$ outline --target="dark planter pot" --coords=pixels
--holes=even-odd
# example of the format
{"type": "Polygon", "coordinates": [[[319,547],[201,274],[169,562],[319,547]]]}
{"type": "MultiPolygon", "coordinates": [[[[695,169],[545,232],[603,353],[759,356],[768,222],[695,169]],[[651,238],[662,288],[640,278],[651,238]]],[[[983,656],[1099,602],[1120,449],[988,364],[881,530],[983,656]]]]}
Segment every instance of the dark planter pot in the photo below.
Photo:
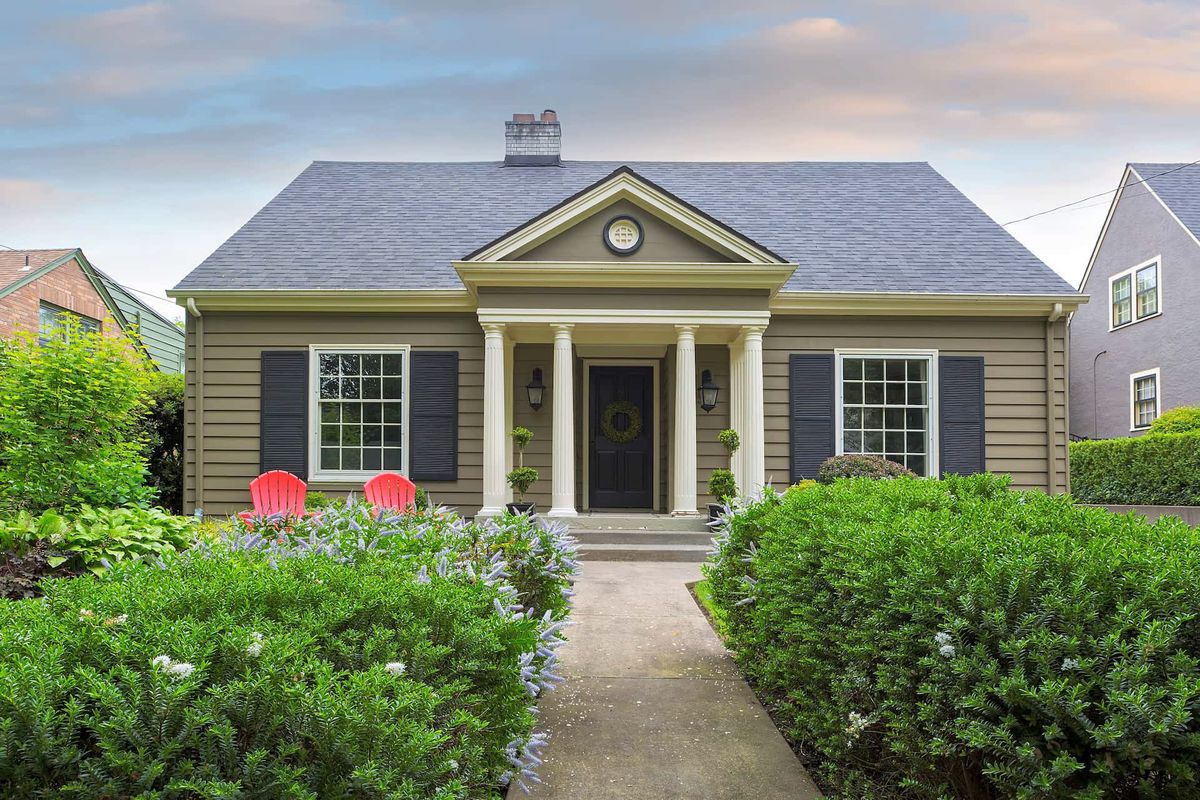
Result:
{"type": "Polygon", "coordinates": [[[515,514],[523,514],[533,516],[536,511],[536,503],[509,503],[505,506],[509,512],[515,514]]]}
{"type": "Polygon", "coordinates": [[[708,511],[708,517],[710,522],[715,522],[719,517],[722,512],[724,507],[723,504],[711,503],[707,505],[708,511]]]}

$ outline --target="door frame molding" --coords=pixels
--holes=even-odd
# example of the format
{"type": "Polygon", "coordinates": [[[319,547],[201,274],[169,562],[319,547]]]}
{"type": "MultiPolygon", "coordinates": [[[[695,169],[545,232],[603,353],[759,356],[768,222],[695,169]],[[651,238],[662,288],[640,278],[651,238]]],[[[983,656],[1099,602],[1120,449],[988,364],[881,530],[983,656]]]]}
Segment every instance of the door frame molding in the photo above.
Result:
{"type": "Polygon", "coordinates": [[[580,449],[585,455],[582,461],[582,488],[580,505],[582,510],[591,511],[589,476],[591,456],[590,431],[590,371],[593,366],[609,366],[652,367],[652,411],[654,423],[652,446],[652,511],[657,512],[660,508],[660,482],[661,478],[660,453],[663,427],[660,412],[660,373],[661,365],[659,359],[585,358],[582,360],[581,425],[582,441],[580,449]]]}

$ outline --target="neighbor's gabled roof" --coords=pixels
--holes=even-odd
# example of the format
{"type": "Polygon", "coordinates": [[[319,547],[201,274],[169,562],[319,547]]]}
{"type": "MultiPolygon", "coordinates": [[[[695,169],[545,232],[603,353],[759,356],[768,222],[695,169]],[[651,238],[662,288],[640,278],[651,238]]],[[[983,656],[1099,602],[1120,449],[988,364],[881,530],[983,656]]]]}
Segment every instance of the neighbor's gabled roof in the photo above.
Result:
{"type": "Polygon", "coordinates": [[[56,266],[64,262],[77,251],[73,248],[56,249],[0,250],[0,297],[8,294],[21,284],[39,276],[45,268],[52,265],[56,266]]]}
{"type": "Polygon", "coordinates": [[[798,291],[1032,294],[1073,294],[1073,289],[926,163],[792,162],[624,162],[564,161],[561,167],[503,167],[500,162],[442,163],[314,162],[178,285],[174,291],[309,289],[456,289],[462,286],[451,262],[472,253],[625,166],[709,216],[798,266],[783,290],[798,291]]]}
{"type": "Polygon", "coordinates": [[[1148,185],[1193,237],[1200,241],[1200,164],[1192,163],[1132,163],[1128,166],[1148,185]]]}

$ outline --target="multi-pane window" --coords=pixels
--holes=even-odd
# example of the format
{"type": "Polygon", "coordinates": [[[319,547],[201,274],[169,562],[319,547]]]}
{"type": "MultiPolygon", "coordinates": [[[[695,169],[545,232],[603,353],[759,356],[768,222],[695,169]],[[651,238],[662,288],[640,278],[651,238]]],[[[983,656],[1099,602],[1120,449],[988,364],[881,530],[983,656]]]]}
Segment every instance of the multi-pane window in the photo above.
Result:
{"type": "Polygon", "coordinates": [[[1158,372],[1154,371],[1147,373],[1132,376],[1132,413],[1133,429],[1148,428],[1158,415],[1159,401],[1158,372]]]}
{"type": "Polygon", "coordinates": [[[1127,274],[1113,281],[1112,286],[1112,326],[1117,327],[1132,322],[1132,306],[1131,293],[1132,277],[1127,274]]]}
{"type": "Polygon", "coordinates": [[[323,473],[360,473],[384,470],[402,471],[404,467],[405,374],[406,351],[320,351],[316,353],[319,432],[319,471],[323,473]]]}
{"type": "Polygon", "coordinates": [[[39,338],[43,343],[50,338],[63,330],[64,322],[69,318],[74,318],[77,322],[78,330],[83,333],[98,333],[100,329],[100,322],[90,317],[84,316],[63,308],[42,302],[39,306],[39,338]]]}
{"type": "Polygon", "coordinates": [[[903,465],[919,475],[928,475],[930,431],[930,360],[924,357],[873,357],[843,356],[842,361],[842,453],[876,454],[903,465]]]}
{"type": "Polygon", "coordinates": [[[1114,329],[1158,314],[1160,310],[1159,264],[1155,261],[1140,266],[1114,276],[1110,282],[1111,316],[1111,324],[1114,329]]]}
{"type": "Polygon", "coordinates": [[[1136,271],[1136,312],[1138,319],[1157,313],[1158,309],[1158,293],[1157,264],[1152,264],[1136,271]]]}

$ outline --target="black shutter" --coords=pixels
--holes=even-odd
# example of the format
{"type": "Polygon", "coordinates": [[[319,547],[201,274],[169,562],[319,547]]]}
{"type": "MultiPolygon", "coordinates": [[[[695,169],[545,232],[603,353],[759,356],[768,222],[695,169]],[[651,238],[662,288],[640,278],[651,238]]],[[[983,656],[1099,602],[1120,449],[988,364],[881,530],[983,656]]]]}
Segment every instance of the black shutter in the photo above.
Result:
{"type": "Polygon", "coordinates": [[[308,427],[307,423],[309,392],[308,376],[309,352],[294,351],[262,351],[260,365],[260,468],[263,473],[272,470],[284,470],[307,480],[308,427]]]}
{"type": "Polygon", "coordinates": [[[457,351],[418,351],[412,353],[409,408],[410,478],[415,481],[457,481],[459,355],[457,351]]]}
{"type": "Polygon", "coordinates": [[[821,464],[834,454],[835,420],[834,356],[830,354],[791,354],[789,365],[790,464],[792,484],[806,478],[815,478],[821,464]]]}
{"type": "Polygon", "coordinates": [[[985,442],[984,358],[976,356],[944,356],[939,359],[940,468],[943,474],[972,474],[985,471],[985,442]]]}

